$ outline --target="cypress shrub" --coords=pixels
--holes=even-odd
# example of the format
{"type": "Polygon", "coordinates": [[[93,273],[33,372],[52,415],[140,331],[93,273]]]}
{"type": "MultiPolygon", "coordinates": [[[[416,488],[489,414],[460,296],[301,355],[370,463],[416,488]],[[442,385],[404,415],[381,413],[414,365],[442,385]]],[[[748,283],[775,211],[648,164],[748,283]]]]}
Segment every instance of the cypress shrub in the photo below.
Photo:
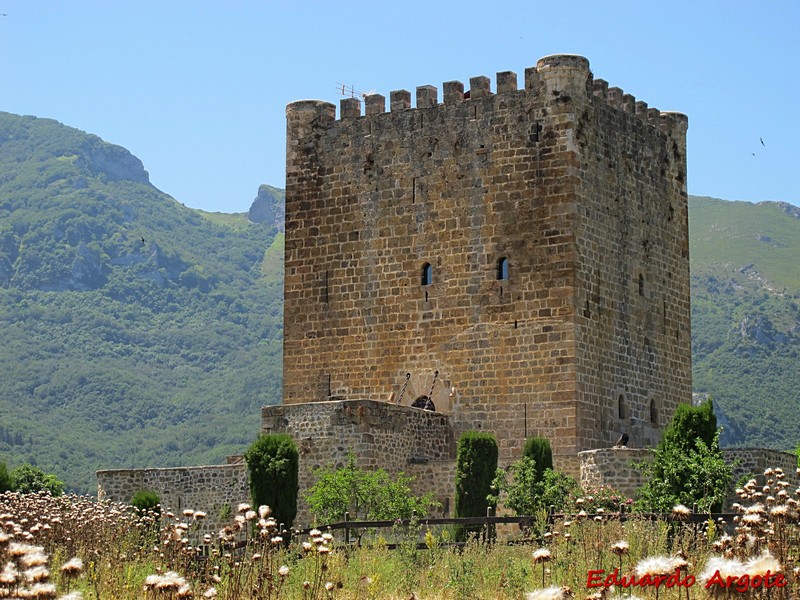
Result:
{"type": "Polygon", "coordinates": [[[551,445],[548,439],[541,437],[532,437],[527,439],[523,451],[523,456],[532,460],[535,465],[535,481],[542,481],[544,477],[544,473],[546,469],[553,469],[553,461],[551,445]]]}
{"type": "Polygon", "coordinates": [[[5,462],[0,462],[0,493],[13,490],[13,485],[9,474],[5,462]]]}
{"type": "Polygon", "coordinates": [[[291,526],[297,513],[299,454],[298,449],[293,439],[287,434],[268,434],[260,436],[248,449],[244,455],[248,468],[251,496],[254,507],[268,505],[272,511],[272,515],[278,523],[283,523],[288,530],[291,526]]]}
{"type": "Polygon", "coordinates": [[[713,408],[712,400],[710,398],[698,406],[685,403],[679,404],[675,412],[671,423],[664,432],[661,442],[659,447],[674,446],[685,452],[695,449],[695,439],[701,439],[708,447],[712,446],[717,430],[717,420],[713,408]]]}
{"type": "MultiPolygon", "coordinates": [[[[456,467],[455,513],[456,517],[467,517],[486,516],[487,507],[496,508],[496,502],[490,502],[487,498],[492,492],[492,483],[496,473],[498,461],[498,447],[494,436],[488,433],[471,431],[463,434],[458,441],[456,467]]],[[[463,540],[470,531],[480,530],[480,528],[468,527],[458,531],[457,537],[463,540]]]]}

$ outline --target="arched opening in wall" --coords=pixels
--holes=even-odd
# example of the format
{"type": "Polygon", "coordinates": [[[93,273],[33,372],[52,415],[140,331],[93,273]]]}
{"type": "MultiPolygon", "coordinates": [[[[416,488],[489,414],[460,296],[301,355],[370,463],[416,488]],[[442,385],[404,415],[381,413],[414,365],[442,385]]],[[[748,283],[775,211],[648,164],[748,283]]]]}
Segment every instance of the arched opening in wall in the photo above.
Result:
{"type": "Polygon", "coordinates": [[[503,257],[498,260],[497,265],[497,269],[496,276],[497,280],[509,280],[509,269],[508,258],[503,257]]]}
{"type": "Polygon", "coordinates": [[[620,419],[625,419],[626,417],[625,395],[623,393],[619,393],[617,400],[617,417],[620,419]]]}
{"type": "Polygon", "coordinates": [[[656,404],[655,399],[651,397],[650,402],[649,410],[650,414],[650,421],[652,425],[658,425],[658,416],[656,404]]]}
{"type": "Polygon", "coordinates": [[[640,273],[638,277],[638,292],[640,296],[644,296],[645,294],[645,282],[643,274],[640,273]]]}
{"type": "Polygon", "coordinates": [[[422,266],[421,275],[421,285],[426,286],[430,285],[432,282],[432,267],[430,263],[426,263],[422,266]]]}
{"type": "Polygon", "coordinates": [[[428,396],[424,395],[419,397],[412,403],[412,407],[430,411],[435,411],[435,407],[433,402],[428,396]]]}

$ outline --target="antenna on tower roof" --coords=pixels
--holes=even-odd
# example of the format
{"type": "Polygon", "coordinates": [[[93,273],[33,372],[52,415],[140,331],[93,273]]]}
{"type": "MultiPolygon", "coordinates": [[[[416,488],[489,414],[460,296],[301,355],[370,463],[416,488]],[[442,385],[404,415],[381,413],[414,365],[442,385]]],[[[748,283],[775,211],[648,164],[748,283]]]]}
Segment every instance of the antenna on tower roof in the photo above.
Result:
{"type": "Polygon", "coordinates": [[[340,95],[352,98],[356,98],[362,101],[368,96],[376,93],[374,89],[366,92],[361,92],[356,90],[353,85],[348,85],[343,83],[337,82],[336,84],[336,88],[340,95]]]}

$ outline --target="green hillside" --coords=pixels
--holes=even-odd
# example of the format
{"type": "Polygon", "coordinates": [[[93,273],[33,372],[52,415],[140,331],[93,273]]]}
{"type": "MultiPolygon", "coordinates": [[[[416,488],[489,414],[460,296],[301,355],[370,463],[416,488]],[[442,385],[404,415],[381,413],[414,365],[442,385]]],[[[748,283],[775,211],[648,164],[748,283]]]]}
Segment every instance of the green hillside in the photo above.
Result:
{"type": "Polygon", "coordinates": [[[70,488],[82,492],[95,490],[94,471],[99,468],[208,464],[242,451],[258,432],[259,406],[279,402],[281,385],[282,279],[262,273],[265,251],[271,247],[278,232],[272,224],[253,224],[243,215],[205,213],[186,208],[151,185],[140,161],[121,148],[51,120],[0,113],[0,373],[0,459],[12,466],[29,461],[62,476],[70,488]]]}
{"type": "Polygon", "coordinates": [[[691,197],[689,215],[692,280],[693,386],[696,392],[711,393],[725,429],[722,441],[729,445],[761,446],[792,450],[800,441],[800,362],[800,263],[797,258],[800,247],[800,208],[784,203],[766,202],[760,203],[732,202],[702,197],[691,197]]]}
{"type": "MultiPolygon", "coordinates": [[[[12,467],[27,461],[59,474],[73,491],[94,491],[97,468],[164,466],[218,463],[228,454],[241,452],[258,433],[259,406],[280,402],[284,191],[261,185],[249,214],[208,213],[187,208],[151,185],[141,162],[126,150],[51,120],[0,114],[0,458],[12,467]]],[[[690,204],[694,389],[714,396],[726,444],[794,448],[800,438],[796,415],[800,412],[800,266],[794,256],[800,248],[800,209],[785,203],[753,204],[692,197],[690,204]]]]}

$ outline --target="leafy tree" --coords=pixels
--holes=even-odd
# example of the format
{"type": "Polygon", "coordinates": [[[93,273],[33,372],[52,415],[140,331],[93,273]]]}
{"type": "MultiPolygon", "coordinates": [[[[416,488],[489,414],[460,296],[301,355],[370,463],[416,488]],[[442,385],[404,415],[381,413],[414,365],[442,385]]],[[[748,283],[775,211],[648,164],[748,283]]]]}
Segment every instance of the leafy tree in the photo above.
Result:
{"type": "Polygon", "coordinates": [[[344,520],[347,512],[351,519],[381,520],[398,519],[409,519],[415,514],[422,516],[438,505],[432,492],[419,497],[413,494],[410,487],[411,479],[403,473],[399,473],[394,479],[383,469],[369,470],[358,468],[355,463],[355,457],[352,453],[348,455],[347,465],[338,469],[328,468],[319,469],[315,473],[319,480],[307,492],[306,499],[317,522],[328,523],[344,520]]]}
{"type": "Polygon", "coordinates": [[[581,491],[579,486],[575,479],[567,475],[548,468],[540,475],[539,466],[534,459],[524,455],[523,458],[511,465],[508,470],[497,469],[493,485],[498,493],[493,499],[496,504],[501,494],[505,495],[504,505],[513,511],[517,515],[534,515],[539,511],[553,506],[557,511],[563,509],[567,504],[570,498],[581,491]]]}
{"type": "Polygon", "coordinates": [[[655,452],[653,462],[645,461],[637,465],[647,481],[639,491],[635,507],[639,511],[668,512],[677,504],[691,506],[696,503],[700,512],[719,510],[727,494],[732,476],[732,468],[725,463],[719,445],[720,432],[716,430],[716,419],[711,401],[709,400],[700,406],[680,405],[655,452]]]}
{"type": "Polygon", "coordinates": [[[299,456],[297,445],[288,434],[266,434],[259,437],[248,449],[244,455],[248,468],[252,501],[255,506],[268,505],[275,519],[289,528],[296,517],[297,511],[299,456]]]}
{"type": "Polygon", "coordinates": [[[0,462],[0,493],[12,490],[12,482],[6,466],[5,462],[0,462]]]}
{"type": "Polygon", "coordinates": [[[23,493],[33,493],[43,491],[49,492],[53,496],[58,496],[63,495],[65,484],[57,479],[56,475],[44,473],[44,471],[37,467],[29,464],[23,464],[12,470],[10,475],[13,489],[18,492],[23,493]]]}

